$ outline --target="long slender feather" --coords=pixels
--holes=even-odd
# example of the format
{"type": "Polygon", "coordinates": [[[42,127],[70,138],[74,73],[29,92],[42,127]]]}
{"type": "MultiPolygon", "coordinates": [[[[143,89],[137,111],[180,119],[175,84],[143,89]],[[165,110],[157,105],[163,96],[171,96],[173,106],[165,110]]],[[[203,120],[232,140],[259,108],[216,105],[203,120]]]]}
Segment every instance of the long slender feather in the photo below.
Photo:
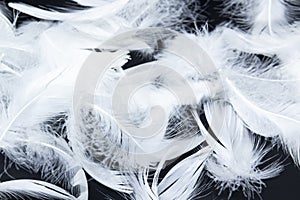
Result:
{"type": "Polygon", "coordinates": [[[3,182],[0,183],[0,194],[1,198],[14,197],[28,196],[43,199],[50,199],[54,198],[65,199],[72,200],[70,199],[75,199],[75,197],[71,195],[66,191],[52,184],[43,181],[31,180],[21,179],[23,180],[15,180],[3,182]]]}
{"type": "Polygon", "coordinates": [[[25,13],[38,18],[50,20],[56,20],[77,21],[88,20],[97,19],[113,14],[116,12],[126,4],[128,0],[121,0],[119,1],[109,2],[109,3],[96,7],[78,11],[65,12],[49,11],[44,9],[36,8],[36,7],[20,3],[9,3],[8,5],[12,8],[20,11],[21,12],[25,13]]]}

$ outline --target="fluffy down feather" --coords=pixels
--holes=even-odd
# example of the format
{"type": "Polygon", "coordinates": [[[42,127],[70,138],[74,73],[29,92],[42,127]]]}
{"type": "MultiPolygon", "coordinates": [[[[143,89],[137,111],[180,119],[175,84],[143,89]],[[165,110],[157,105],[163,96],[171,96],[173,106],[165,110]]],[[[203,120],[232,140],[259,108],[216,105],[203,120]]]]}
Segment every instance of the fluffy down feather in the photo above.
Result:
{"type": "Polygon", "coordinates": [[[278,33],[284,32],[286,28],[290,27],[293,25],[297,26],[297,20],[299,20],[297,14],[298,9],[294,0],[284,0],[286,1],[278,0],[256,0],[252,1],[236,0],[226,0],[224,2],[225,8],[223,12],[233,18],[242,28],[246,28],[250,30],[251,34],[258,35],[265,33],[272,35],[278,33]]]}
{"type": "MultiPolygon", "coordinates": [[[[282,167],[276,161],[260,170],[258,166],[265,162],[263,159],[271,147],[267,147],[258,140],[255,139],[253,134],[246,128],[233,109],[230,104],[222,101],[209,101],[204,104],[205,115],[209,124],[209,129],[207,130],[203,128],[201,130],[207,138],[211,133],[212,131],[219,141],[209,138],[205,140],[215,153],[206,161],[206,168],[213,179],[220,184],[219,187],[221,191],[227,189],[234,191],[241,187],[245,195],[250,199],[252,192],[260,193],[263,184],[262,180],[277,176],[282,171],[282,167]]],[[[200,126],[203,126],[196,112],[194,115],[200,126]]]]}

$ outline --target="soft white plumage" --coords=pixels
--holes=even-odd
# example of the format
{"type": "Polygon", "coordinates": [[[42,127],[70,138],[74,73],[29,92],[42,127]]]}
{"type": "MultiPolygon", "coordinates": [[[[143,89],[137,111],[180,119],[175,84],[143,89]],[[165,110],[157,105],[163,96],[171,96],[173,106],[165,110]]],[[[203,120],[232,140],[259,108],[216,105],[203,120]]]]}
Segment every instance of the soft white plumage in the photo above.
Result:
{"type": "Polygon", "coordinates": [[[205,23],[202,30],[196,30],[197,34],[188,34],[185,30],[186,23],[194,24],[202,13],[195,10],[198,4],[194,1],[166,0],[112,0],[106,1],[76,0],[67,8],[36,7],[23,3],[7,3],[18,14],[12,13],[3,3],[0,14],[0,148],[7,157],[19,166],[34,173],[41,172],[41,180],[13,180],[0,183],[0,197],[21,197],[54,198],[86,200],[88,196],[88,185],[85,172],[98,182],[117,191],[130,194],[132,199],[193,199],[201,190],[201,180],[206,170],[212,180],[218,183],[221,191],[228,188],[231,192],[240,189],[249,199],[254,191],[260,194],[264,180],[276,176],[283,170],[279,160],[261,168],[272,146],[268,146],[256,136],[271,137],[288,151],[296,164],[300,165],[300,143],[299,124],[300,116],[299,97],[299,30],[298,23],[299,2],[292,0],[257,0],[253,1],[231,0],[224,1],[224,11],[244,32],[228,23],[209,32],[205,23]],[[84,68],[92,55],[98,56],[95,69],[106,70],[100,75],[95,71],[85,74],[84,68]],[[17,25],[19,12],[41,19],[17,25]],[[147,61],[135,60],[134,52],[147,61]],[[63,121],[58,125],[54,125],[52,120],[63,121]],[[163,176],[166,165],[171,168],[163,176]],[[23,189],[25,183],[29,188],[23,189]],[[154,128],[158,123],[159,129],[154,128]]]}

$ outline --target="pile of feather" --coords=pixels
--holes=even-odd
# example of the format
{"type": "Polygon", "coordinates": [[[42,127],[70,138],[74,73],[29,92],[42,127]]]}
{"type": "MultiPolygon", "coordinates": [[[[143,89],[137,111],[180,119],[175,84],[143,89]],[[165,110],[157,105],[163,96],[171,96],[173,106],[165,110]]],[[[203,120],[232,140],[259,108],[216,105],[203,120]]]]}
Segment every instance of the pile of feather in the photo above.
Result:
{"type": "Polygon", "coordinates": [[[33,5],[27,1],[1,2],[0,25],[0,149],[6,159],[4,172],[14,165],[40,177],[31,179],[13,179],[0,182],[0,199],[29,197],[41,199],[69,199],[88,200],[88,176],[100,183],[123,194],[125,198],[141,200],[197,199],[210,186],[220,191],[229,190],[229,195],[238,189],[249,199],[260,193],[265,185],[263,181],[279,175],[283,168],[282,159],[268,155],[272,149],[281,149],[294,160],[295,165],[300,165],[300,75],[299,71],[300,57],[300,3],[296,0],[222,0],[222,10],[218,12],[230,19],[211,29],[209,21],[202,20],[210,1],[182,0],[64,0],[65,6],[47,4],[33,5]],[[204,176],[208,176],[213,184],[203,183],[204,176]],[[26,15],[30,20],[20,20],[26,15]]]}

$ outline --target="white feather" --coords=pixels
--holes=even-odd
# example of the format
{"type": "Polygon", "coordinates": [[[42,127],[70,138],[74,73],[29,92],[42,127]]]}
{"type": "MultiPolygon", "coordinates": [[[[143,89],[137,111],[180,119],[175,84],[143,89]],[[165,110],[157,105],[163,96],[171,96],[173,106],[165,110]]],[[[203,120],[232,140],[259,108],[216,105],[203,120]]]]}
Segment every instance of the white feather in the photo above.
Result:
{"type": "Polygon", "coordinates": [[[203,148],[179,162],[170,169],[168,173],[164,176],[160,182],[158,182],[158,178],[161,172],[163,166],[168,164],[163,160],[162,160],[156,170],[151,186],[148,181],[148,175],[149,171],[145,169],[135,175],[131,176],[131,182],[133,186],[134,192],[132,195],[133,198],[137,200],[148,199],[148,200],[169,199],[180,199],[185,200],[192,199],[195,193],[196,188],[200,185],[201,181],[201,175],[207,158],[211,153],[210,147],[203,147],[203,148]]]}
{"type": "Polygon", "coordinates": [[[298,88],[298,82],[258,80],[248,78],[247,84],[244,82],[242,86],[239,82],[233,83],[230,80],[226,80],[228,86],[230,90],[231,102],[238,113],[252,131],[265,136],[274,136],[279,135],[287,145],[290,152],[296,163],[299,163],[299,158],[300,138],[299,134],[300,116],[300,111],[298,99],[300,98],[292,94],[298,94],[300,91],[298,88]],[[298,90],[298,93],[293,93],[298,90]],[[250,91],[256,91],[254,93],[250,91]],[[251,85],[246,85],[251,83],[251,85]]]}
{"type": "Polygon", "coordinates": [[[9,3],[8,6],[19,11],[38,18],[50,20],[58,20],[75,21],[92,20],[99,19],[108,15],[110,15],[114,14],[122,8],[128,1],[129,0],[121,0],[117,1],[114,1],[97,7],[89,8],[84,10],[74,11],[70,10],[70,12],[61,12],[42,9],[32,6],[21,3],[9,3]]]}
{"type": "Polygon", "coordinates": [[[203,171],[202,171],[205,165],[206,160],[211,153],[212,152],[210,147],[205,147],[196,153],[186,158],[174,166],[166,175],[158,185],[158,189],[159,199],[168,199],[172,198],[179,199],[191,199],[193,195],[196,191],[195,191],[201,179],[201,175],[203,171]]]}
{"type": "MultiPolygon", "coordinates": [[[[41,19],[61,21],[59,23],[45,22],[28,22],[17,28],[8,20],[6,11],[2,11],[0,15],[1,41],[0,46],[0,145],[5,154],[20,166],[35,172],[42,170],[43,178],[51,183],[38,181],[22,180],[0,183],[0,194],[15,195],[23,194],[43,198],[47,193],[60,198],[84,200],[88,198],[87,191],[87,181],[82,167],[97,181],[115,190],[131,194],[134,199],[191,199],[195,194],[195,189],[205,164],[212,178],[219,183],[221,191],[229,187],[233,191],[240,186],[248,197],[252,191],[260,192],[264,179],[277,176],[282,169],[276,161],[263,169],[258,169],[270,148],[255,140],[251,131],[266,136],[279,136],[298,165],[300,161],[299,106],[299,75],[293,73],[298,72],[296,63],[299,61],[298,30],[290,27],[292,14],[287,14],[293,0],[285,2],[278,0],[248,1],[236,0],[226,1],[227,8],[240,4],[238,9],[233,11],[233,16],[241,17],[239,21],[252,27],[248,35],[226,29],[219,28],[211,34],[206,29],[196,37],[190,34],[181,35],[168,30],[156,29],[140,29],[151,27],[165,27],[183,31],[186,18],[197,19],[191,11],[195,1],[163,0],[118,0],[114,1],[74,0],[80,5],[89,7],[82,10],[71,8],[62,9],[40,8],[21,3],[8,3],[11,8],[41,19]],[[152,85],[140,87],[128,102],[128,113],[118,113],[122,117],[129,115],[127,125],[137,127],[151,123],[150,109],[159,105],[166,111],[164,118],[165,123],[156,136],[146,139],[133,136],[118,121],[111,104],[113,100],[112,91],[125,91],[137,82],[123,81],[123,77],[133,80],[137,77],[146,77],[151,84],[157,77],[162,78],[161,86],[157,88],[152,85]],[[92,49],[98,48],[100,43],[103,49],[116,51],[120,59],[112,64],[97,87],[94,102],[83,102],[73,110],[74,90],[79,84],[84,86],[90,80],[76,80],[82,65],[92,49]],[[41,127],[48,119],[62,113],[68,116],[67,128],[68,144],[53,131],[45,131],[41,127]],[[121,68],[129,59],[128,51],[139,50],[151,54],[157,50],[154,61],[125,70],[121,68]],[[211,130],[215,135],[205,129],[195,109],[189,114],[181,113],[186,119],[179,115],[177,111],[188,112],[205,97],[222,98],[221,102],[205,102],[204,109],[211,130]],[[176,164],[159,183],[162,168],[172,160],[189,151],[203,142],[203,137],[209,145],[176,164]],[[168,129],[189,124],[184,120],[198,124],[199,128],[188,133],[182,132],[183,137],[165,138],[168,129]],[[278,67],[274,64],[256,60],[254,54],[277,55],[283,64],[278,67]],[[151,64],[172,66],[173,73],[167,70],[145,67],[151,64]],[[175,114],[181,121],[175,126],[170,128],[168,122],[175,114]],[[156,170],[152,186],[148,182],[148,174],[151,169],[156,170]],[[184,86],[192,87],[196,101],[195,103],[184,86]],[[168,89],[181,92],[183,98],[179,100],[168,89]],[[80,190],[76,197],[70,192],[79,186],[80,190]],[[56,182],[66,183],[64,188],[55,187],[56,182]],[[30,186],[27,190],[21,189],[21,183],[30,186]],[[201,77],[194,66],[201,66],[201,77]],[[247,67],[246,60],[249,53],[251,62],[247,67]],[[259,73],[262,66],[267,68],[267,72],[259,73]],[[135,28],[136,30],[124,34],[124,32],[135,28]],[[197,134],[200,128],[203,136],[197,134]],[[60,166],[52,165],[57,161],[60,166]],[[222,101],[229,101],[230,105],[222,101]]],[[[108,52],[99,52],[106,59],[100,64],[110,63],[115,53],[108,52]]],[[[122,95],[119,101],[124,103],[122,95]]],[[[93,95],[89,90],[86,95],[93,95]]],[[[145,133],[141,128],[139,134],[145,133]]]]}
{"type": "MultiPolygon", "coordinates": [[[[204,103],[205,115],[210,127],[210,129],[219,141],[215,140],[206,140],[215,153],[209,158],[206,164],[206,168],[214,180],[221,185],[219,187],[221,191],[228,188],[230,191],[234,191],[240,187],[243,189],[245,196],[251,196],[252,192],[256,192],[260,193],[263,179],[267,179],[278,175],[282,171],[282,167],[276,162],[262,169],[257,168],[265,161],[263,159],[267,152],[270,151],[270,147],[265,147],[264,144],[260,144],[260,141],[255,139],[251,132],[247,130],[243,123],[229,104],[222,101],[215,101],[211,102],[204,103]]],[[[208,132],[204,129],[200,130],[204,132],[208,132]]],[[[207,135],[212,133],[203,133],[207,135]]]]}
{"type": "MultiPolygon", "coordinates": [[[[58,59],[53,66],[43,57],[38,57],[41,53],[37,47],[40,45],[49,50],[54,46],[51,56],[58,57],[61,52],[56,50],[60,46],[52,45],[43,41],[43,37],[47,36],[48,42],[50,34],[47,34],[49,26],[44,24],[34,23],[26,26],[33,28],[42,27],[42,33],[33,33],[29,38],[30,31],[26,31],[25,25],[21,30],[27,33],[20,36],[11,37],[25,47],[24,50],[14,49],[4,51],[5,55],[3,59],[7,63],[13,68],[19,71],[19,76],[14,73],[9,76],[1,75],[1,81],[4,87],[1,91],[1,102],[4,112],[1,112],[1,123],[0,127],[1,133],[1,148],[11,160],[13,160],[17,165],[34,172],[41,170],[44,179],[54,183],[58,182],[66,184],[66,189],[72,191],[75,187],[79,189],[78,199],[82,200],[87,199],[87,183],[84,172],[81,168],[80,164],[73,161],[72,153],[67,145],[62,138],[57,138],[53,136],[55,133],[49,133],[42,129],[43,125],[48,118],[63,113],[68,113],[71,107],[70,103],[72,96],[72,86],[76,76],[77,68],[73,68],[58,59]],[[23,55],[23,62],[19,62],[14,56],[23,55]],[[52,163],[54,160],[62,166],[56,166],[52,163]],[[63,167],[65,171],[60,171],[63,167]],[[33,47],[32,51],[29,46],[33,47]]],[[[77,54],[78,55],[86,55],[82,51],[77,49],[77,54]]],[[[64,49],[70,49],[66,45],[64,49]]],[[[70,53],[76,52],[73,49],[70,53]]],[[[56,190],[54,186],[51,189],[56,190]]],[[[72,195],[72,199],[76,199],[72,195]]]]}
{"type": "MultiPolygon", "coordinates": [[[[22,129],[13,129],[1,142],[1,150],[18,166],[35,173],[41,172],[41,179],[50,182],[47,186],[55,191],[59,191],[57,186],[53,185],[59,183],[64,185],[65,189],[69,191],[69,195],[70,199],[87,200],[88,195],[87,186],[87,181],[84,173],[80,165],[76,162],[72,156],[72,153],[67,144],[62,138],[59,138],[44,132],[36,127],[36,130],[31,130],[29,126],[26,128],[22,127],[22,129]],[[76,187],[78,192],[77,197],[70,193],[76,187]]],[[[22,190],[26,194],[26,190],[22,190]]],[[[63,192],[64,195],[67,192],[63,192]]],[[[47,183],[42,184],[46,185],[47,183]]]]}
{"type": "Polygon", "coordinates": [[[281,0],[256,0],[252,1],[236,0],[232,0],[228,1],[225,1],[226,8],[224,12],[228,12],[225,13],[235,17],[238,22],[247,26],[251,28],[251,33],[255,35],[260,34],[264,32],[272,35],[275,33],[279,33],[284,30],[284,28],[289,26],[288,19],[286,15],[287,10],[286,3],[281,0]]]}
{"type": "Polygon", "coordinates": [[[94,7],[99,6],[104,6],[108,4],[110,4],[116,1],[119,1],[117,0],[74,0],[74,2],[76,2],[80,5],[86,6],[90,6],[94,7]]]}
{"type": "Polygon", "coordinates": [[[77,199],[75,197],[71,195],[66,191],[54,185],[43,181],[31,180],[22,179],[20,180],[14,180],[3,182],[0,183],[0,197],[2,198],[15,197],[27,196],[34,197],[42,199],[51,199],[55,198],[71,200],[77,199]]]}
{"type": "Polygon", "coordinates": [[[300,51],[297,45],[299,38],[297,34],[298,29],[291,29],[294,31],[288,34],[284,37],[272,36],[264,36],[258,37],[250,36],[237,32],[225,30],[224,39],[236,53],[230,53],[233,51],[228,51],[225,56],[229,58],[227,64],[223,68],[221,73],[225,78],[224,85],[227,89],[229,99],[237,113],[252,131],[258,134],[268,137],[280,136],[281,140],[293,158],[296,164],[299,164],[300,135],[298,130],[300,117],[300,95],[298,65],[296,64],[299,60],[300,51]],[[268,61],[259,60],[253,53],[265,55],[271,57],[275,55],[279,60],[279,64],[268,61]],[[229,34],[238,36],[234,42],[229,34]],[[242,51],[245,53],[243,57],[242,51]]]}

